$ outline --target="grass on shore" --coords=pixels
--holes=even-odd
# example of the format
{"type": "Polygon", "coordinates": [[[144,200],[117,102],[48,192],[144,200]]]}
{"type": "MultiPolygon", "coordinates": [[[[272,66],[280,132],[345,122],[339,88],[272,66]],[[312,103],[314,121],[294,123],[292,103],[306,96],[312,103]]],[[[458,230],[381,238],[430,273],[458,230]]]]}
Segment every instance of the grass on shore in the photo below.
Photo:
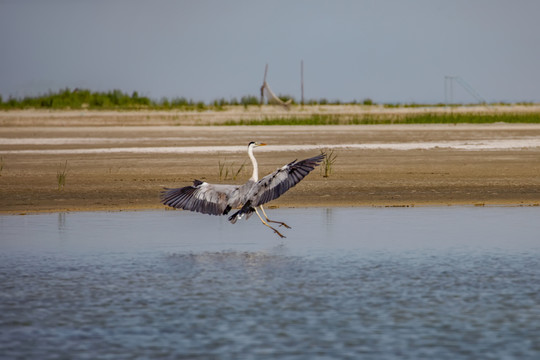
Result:
{"type": "Polygon", "coordinates": [[[219,179],[220,181],[225,180],[236,180],[238,176],[242,171],[245,167],[246,163],[245,161],[237,168],[236,169],[234,163],[227,164],[226,160],[222,162],[220,159],[218,162],[219,175],[219,179]]]}
{"type": "Polygon", "coordinates": [[[196,101],[182,97],[168,98],[164,97],[157,101],[146,96],[142,96],[135,90],[131,95],[122,91],[117,89],[104,92],[91,91],[87,89],[73,89],[66,88],[55,92],[49,91],[48,93],[35,96],[28,96],[21,98],[10,97],[4,100],[0,94],[0,110],[37,109],[63,110],[70,109],[115,110],[169,110],[194,111],[202,111],[211,110],[218,111],[223,110],[227,106],[242,106],[259,105],[259,98],[255,96],[244,96],[239,99],[233,98],[229,100],[222,98],[208,103],[201,101],[196,101]]]}
{"type": "MultiPolygon", "coordinates": [[[[84,89],[71,90],[67,88],[56,92],[51,92],[38,96],[19,99],[11,97],[4,101],[0,95],[0,110],[33,109],[47,109],[54,110],[73,109],[112,110],[172,110],[200,112],[205,111],[220,111],[232,106],[258,106],[259,98],[255,96],[245,96],[240,99],[219,99],[209,103],[181,98],[168,99],[164,98],[158,101],[140,95],[135,90],[131,95],[118,90],[114,90],[106,92],[94,92],[84,89]]],[[[540,112],[503,112],[491,111],[479,113],[471,112],[453,112],[457,105],[452,105],[449,112],[432,112],[405,114],[333,114],[329,113],[285,115],[258,119],[230,120],[218,125],[358,125],[381,124],[429,124],[433,123],[446,124],[471,123],[475,124],[486,123],[540,123],[540,112]]],[[[362,102],[355,101],[347,103],[343,103],[338,101],[330,102],[325,99],[307,101],[308,105],[320,105],[361,104],[365,106],[376,105],[371,99],[366,99],[362,102]]],[[[383,108],[419,107],[425,105],[415,104],[385,104],[383,108]]],[[[435,104],[426,107],[439,108],[445,104],[435,104]]]]}
{"type": "MultiPolygon", "coordinates": [[[[46,93],[34,96],[16,97],[10,96],[5,100],[0,93],[0,110],[39,109],[62,110],[90,109],[95,110],[169,110],[192,111],[221,111],[229,107],[242,106],[246,108],[250,106],[259,106],[260,96],[252,95],[245,95],[239,99],[234,97],[229,99],[222,98],[207,102],[190,99],[184,97],[162,98],[158,100],[142,95],[135,91],[130,94],[117,89],[106,91],[92,91],[88,89],[75,89],[65,88],[57,91],[50,91],[46,93]]],[[[308,106],[327,105],[354,105],[373,106],[378,104],[370,99],[345,101],[322,99],[307,99],[304,104],[308,106]]],[[[442,103],[432,104],[410,103],[383,103],[378,105],[388,109],[429,107],[438,109],[449,105],[442,103]]],[[[293,105],[299,105],[298,101],[291,95],[277,95],[283,101],[291,100],[293,105]]],[[[454,108],[480,104],[453,104],[449,106],[454,108]]],[[[514,105],[535,105],[531,102],[518,102],[514,105]]],[[[497,102],[490,104],[502,106],[514,104],[497,102]]]]}
{"type": "Polygon", "coordinates": [[[476,124],[487,123],[540,123],[540,113],[445,113],[441,114],[433,113],[427,113],[425,114],[389,115],[335,115],[315,114],[305,117],[268,117],[261,120],[231,120],[224,123],[224,125],[234,126],[237,125],[361,125],[384,124],[447,124],[470,123],[476,124]]]}
{"type": "Polygon", "coordinates": [[[68,170],[67,166],[68,164],[67,159],[64,164],[60,166],[57,170],[57,179],[58,191],[60,191],[64,189],[66,182],[66,181],[68,170]]]}

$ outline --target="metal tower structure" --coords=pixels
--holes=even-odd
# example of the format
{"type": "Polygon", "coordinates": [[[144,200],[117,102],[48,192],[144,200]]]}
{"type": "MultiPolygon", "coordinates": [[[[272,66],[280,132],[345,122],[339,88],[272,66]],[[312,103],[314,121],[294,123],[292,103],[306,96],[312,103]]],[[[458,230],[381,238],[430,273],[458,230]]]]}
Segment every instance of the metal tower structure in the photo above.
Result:
{"type": "Polygon", "coordinates": [[[445,78],[445,105],[453,104],[453,91],[454,87],[453,83],[456,82],[464,89],[481,104],[486,104],[487,102],[474,88],[463,79],[458,76],[450,76],[446,75],[445,78]]]}

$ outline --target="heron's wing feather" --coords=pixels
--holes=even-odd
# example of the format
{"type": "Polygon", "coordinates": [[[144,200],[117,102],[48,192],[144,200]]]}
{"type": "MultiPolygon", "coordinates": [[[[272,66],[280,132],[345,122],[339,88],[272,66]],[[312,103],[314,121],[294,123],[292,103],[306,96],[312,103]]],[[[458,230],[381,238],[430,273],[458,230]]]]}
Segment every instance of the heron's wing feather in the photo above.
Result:
{"type": "Polygon", "coordinates": [[[236,206],[236,194],[239,187],[234,185],[211,184],[195,180],[193,185],[180,188],[166,189],[161,193],[161,200],[163,204],[176,208],[198,212],[213,215],[222,215],[227,213],[231,208],[236,206]]]}
{"type": "Polygon", "coordinates": [[[272,173],[262,178],[257,184],[257,192],[251,199],[252,206],[259,206],[277,198],[294,186],[313,170],[325,158],[325,153],[317,156],[297,162],[296,160],[278,169],[272,173]]]}

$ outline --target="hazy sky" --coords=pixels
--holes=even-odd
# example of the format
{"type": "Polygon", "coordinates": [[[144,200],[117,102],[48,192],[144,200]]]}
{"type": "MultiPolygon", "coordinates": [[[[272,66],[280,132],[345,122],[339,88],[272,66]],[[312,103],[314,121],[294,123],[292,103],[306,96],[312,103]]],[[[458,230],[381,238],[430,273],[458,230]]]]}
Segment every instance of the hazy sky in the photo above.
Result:
{"type": "MultiPolygon", "coordinates": [[[[125,0],[47,0],[0,0],[0,94],[4,97],[34,95],[67,87],[100,90],[120,89],[130,93],[135,90],[154,99],[180,96],[207,101],[223,97],[228,99],[250,94],[257,95],[263,78],[265,63],[269,64],[268,81],[274,92],[300,97],[300,60],[304,61],[305,97],[348,100],[370,98],[377,102],[444,102],[444,75],[457,75],[464,79],[488,101],[540,101],[540,0],[363,0],[349,1],[239,0],[147,1],[125,0]]],[[[475,102],[474,98],[455,84],[454,99],[461,102],[475,102]]]]}

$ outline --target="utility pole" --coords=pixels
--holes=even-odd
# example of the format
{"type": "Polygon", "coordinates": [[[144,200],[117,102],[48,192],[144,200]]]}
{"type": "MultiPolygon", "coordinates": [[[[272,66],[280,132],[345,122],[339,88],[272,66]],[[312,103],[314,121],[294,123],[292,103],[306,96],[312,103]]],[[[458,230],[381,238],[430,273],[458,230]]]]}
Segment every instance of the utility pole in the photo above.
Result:
{"type": "Polygon", "coordinates": [[[303,109],[304,103],[304,70],[304,64],[302,59],[301,62],[301,105],[303,109]]]}
{"type": "Polygon", "coordinates": [[[457,77],[455,76],[445,76],[444,88],[445,94],[445,105],[448,106],[452,104],[453,104],[453,80],[457,77]],[[450,97],[450,101],[448,101],[449,96],[450,97]]]}
{"type": "Polygon", "coordinates": [[[260,89],[261,98],[260,99],[260,105],[261,107],[264,103],[264,92],[266,85],[266,81],[268,69],[268,64],[266,64],[265,69],[263,81],[263,83],[260,89]]]}

